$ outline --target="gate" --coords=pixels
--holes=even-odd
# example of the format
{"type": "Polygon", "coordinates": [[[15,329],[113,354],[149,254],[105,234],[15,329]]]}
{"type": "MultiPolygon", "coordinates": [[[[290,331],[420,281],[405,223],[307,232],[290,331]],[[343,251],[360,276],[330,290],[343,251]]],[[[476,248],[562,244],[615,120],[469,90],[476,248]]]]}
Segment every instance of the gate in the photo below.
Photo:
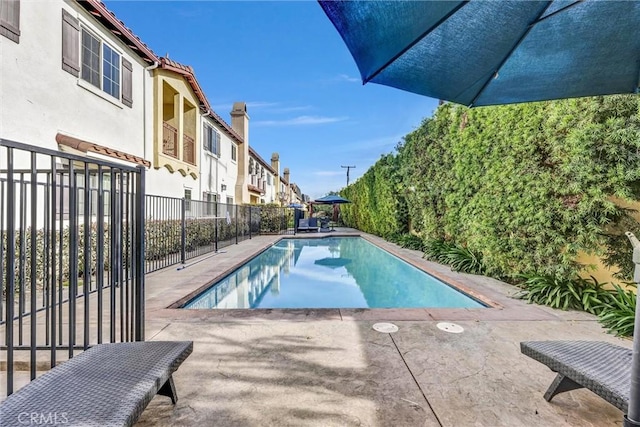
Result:
{"type": "Polygon", "coordinates": [[[45,370],[96,343],[144,340],[144,214],[145,208],[144,185],[145,171],[143,167],[130,167],[89,157],[84,157],[0,139],[0,273],[1,300],[0,305],[1,362],[6,368],[6,394],[11,394],[20,375],[20,383],[34,380],[38,369],[45,370]]]}

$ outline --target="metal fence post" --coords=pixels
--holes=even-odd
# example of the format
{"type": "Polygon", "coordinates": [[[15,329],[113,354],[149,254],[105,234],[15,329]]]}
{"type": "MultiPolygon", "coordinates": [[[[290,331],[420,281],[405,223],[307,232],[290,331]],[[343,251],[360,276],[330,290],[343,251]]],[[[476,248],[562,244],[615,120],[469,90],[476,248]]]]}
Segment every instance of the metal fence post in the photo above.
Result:
{"type": "Polygon", "coordinates": [[[13,148],[7,147],[7,196],[6,207],[7,229],[6,278],[6,295],[7,300],[6,304],[5,335],[7,347],[6,357],[7,363],[6,392],[9,397],[13,392],[14,384],[13,380],[14,370],[14,321],[15,295],[15,215],[13,211],[15,204],[15,193],[13,163],[13,148]]]}
{"type": "Polygon", "coordinates": [[[145,233],[144,229],[145,225],[145,169],[142,165],[137,168],[139,172],[136,183],[135,218],[134,232],[135,246],[134,259],[133,263],[135,270],[135,279],[136,283],[135,290],[135,310],[134,341],[144,341],[145,337],[145,270],[145,233]]]}
{"type": "Polygon", "coordinates": [[[249,213],[249,239],[253,238],[252,237],[252,223],[253,207],[248,207],[249,213]]]}
{"type": "Polygon", "coordinates": [[[181,201],[181,262],[183,265],[186,261],[186,200],[184,197],[181,201]]]}
{"type": "Polygon", "coordinates": [[[236,243],[237,245],[239,241],[238,238],[238,205],[235,205],[235,215],[236,235],[236,243]]]}
{"type": "Polygon", "coordinates": [[[217,252],[218,252],[218,242],[219,238],[218,233],[218,211],[216,206],[216,210],[215,215],[216,217],[214,221],[214,228],[215,226],[214,233],[214,251],[217,252]]]}

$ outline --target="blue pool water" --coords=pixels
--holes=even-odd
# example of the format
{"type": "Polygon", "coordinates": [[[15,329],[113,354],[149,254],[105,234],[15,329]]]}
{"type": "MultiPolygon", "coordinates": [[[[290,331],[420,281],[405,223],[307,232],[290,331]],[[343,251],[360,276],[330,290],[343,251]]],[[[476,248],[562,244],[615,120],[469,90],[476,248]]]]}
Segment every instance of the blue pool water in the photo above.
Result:
{"type": "Polygon", "coordinates": [[[389,253],[359,237],[333,237],[318,239],[284,239],[242,266],[189,302],[183,307],[194,309],[229,308],[361,308],[484,307],[480,303],[389,253]]]}

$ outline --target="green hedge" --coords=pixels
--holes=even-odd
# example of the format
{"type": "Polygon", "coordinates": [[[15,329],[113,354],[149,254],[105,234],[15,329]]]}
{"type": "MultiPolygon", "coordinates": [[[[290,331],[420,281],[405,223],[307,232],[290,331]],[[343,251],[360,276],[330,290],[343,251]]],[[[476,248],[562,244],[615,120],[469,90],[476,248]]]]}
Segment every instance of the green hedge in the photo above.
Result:
{"type": "Polygon", "coordinates": [[[347,187],[339,194],[353,203],[340,205],[341,215],[344,224],[374,234],[385,237],[408,232],[408,213],[406,200],[402,185],[398,157],[393,155],[385,155],[354,184],[347,187]]]}
{"type": "MultiPolygon", "coordinates": [[[[54,235],[50,232],[47,240],[52,252],[56,254],[56,276],[67,282],[70,278],[70,270],[69,266],[70,256],[69,246],[70,230],[67,226],[62,232],[58,231],[54,235]],[[55,247],[51,247],[53,237],[55,237],[55,247]]],[[[16,252],[14,273],[16,278],[20,277],[20,268],[27,284],[31,282],[31,251],[32,243],[31,228],[27,228],[24,234],[16,230],[14,247],[16,252]]],[[[45,233],[43,229],[38,229],[36,233],[36,281],[39,285],[44,283],[46,269],[45,262],[45,233]]],[[[79,277],[84,276],[84,261],[85,257],[84,248],[84,227],[80,226],[78,230],[77,238],[78,258],[77,268],[79,277]]],[[[95,274],[97,269],[97,224],[93,223],[91,227],[90,242],[91,253],[90,266],[90,274],[95,274]]],[[[7,233],[2,231],[2,254],[3,276],[7,263],[7,233]]],[[[104,223],[104,247],[108,247],[110,243],[110,232],[108,224],[104,223]]],[[[108,270],[110,263],[110,252],[104,251],[104,268],[108,270]]],[[[49,265],[49,274],[51,274],[51,265],[49,265]]]]}
{"type": "MultiPolygon", "coordinates": [[[[147,220],[145,224],[145,235],[146,243],[145,260],[161,259],[168,255],[181,252],[181,220],[147,220]]],[[[186,252],[205,246],[211,246],[215,238],[215,219],[189,219],[185,221],[186,229],[186,252]]],[[[241,208],[238,212],[238,225],[234,217],[229,225],[225,220],[218,220],[218,241],[234,239],[237,231],[239,235],[247,235],[249,231],[249,218],[256,222],[261,218],[255,208],[241,208]]],[[[17,231],[15,235],[15,278],[20,277],[20,268],[27,284],[31,281],[31,229],[27,228],[24,234],[17,231]]],[[[70,277],[69,227],[65,227],[60,233],[59,229],[55,235],[56,243],[55,248],[49,249],[56,254],[56,274],[61,273],[62,281],[68,281],[70,277]]],[[[36,231],[36,281],[39,285],[45,282],[45,233],[42,228],[36,231]]],[[[91,246],[90,274],[94,275],[97,270],[97,223],[92,223],[91,228],[91,246]]],[[[84,227],[80,226],[77,235],[78,261],[77,265],[79,278],[84,275],[84,227]]],[[[104,249],[110,247],[110,226],[105,222],[103,246],[99,249],[103,251],[105,271],[110,267],[110,253],[104,249]]],[[[6,269],[7,245],[7,235],[5,231],[2,235],[2,266],[6,269]]],[[[122,245],[125,252],[130,243],[125,240],[122,245]]],[[[53,236],[49,234],[49,246],[53,236]]],[[[128,233],[124,230],[125,239],[128,233]]]]}
{"type": "Polygon", "coordinates": [[[580,252],[602,255],[608,264],[622,268],[622,278],[629,278],[632,270],[630,245],[622,233],[627,230],[638,232],[640,228],[627,211],[615,205],[612,197],[635,202],[640,199],[640,96],[611,96],[471,109],[445,103],[415,131],[405,136],[396,153],[384,156],[357,181],[340,192],[354,202],[341,208],[345,224],[381,236],[406,233],[409,229],[425,239],[448,241],[481,255],[487,274],[500,277],[516,277],[520,274],[534,272],[562,278],[572,278],[585,267],[576,262],[580,252]]]}
{"type": "Polygon", "coordinates": [[[275,204],[269,204],[265,205],[261,205],[259,209],[260,215],[260,232],[264,234],[278,234],[280,231],[285,230],[289,227],[293,227],[293,209],[283,208],[275,204]]]}

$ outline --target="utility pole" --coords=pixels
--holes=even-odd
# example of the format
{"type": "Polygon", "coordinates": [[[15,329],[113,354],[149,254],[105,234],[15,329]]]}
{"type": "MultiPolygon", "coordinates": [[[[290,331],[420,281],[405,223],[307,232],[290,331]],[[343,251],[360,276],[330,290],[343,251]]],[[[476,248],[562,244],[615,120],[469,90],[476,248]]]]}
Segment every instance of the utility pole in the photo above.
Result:
{"type": "Polygon", "coordinates": [[[356,168],[355,164],[354,166],[341,166],[342,168],[346,168],[347,170],[347,187],[349,184],[349,173],[350,169],[352,169],[356,168]]]}

